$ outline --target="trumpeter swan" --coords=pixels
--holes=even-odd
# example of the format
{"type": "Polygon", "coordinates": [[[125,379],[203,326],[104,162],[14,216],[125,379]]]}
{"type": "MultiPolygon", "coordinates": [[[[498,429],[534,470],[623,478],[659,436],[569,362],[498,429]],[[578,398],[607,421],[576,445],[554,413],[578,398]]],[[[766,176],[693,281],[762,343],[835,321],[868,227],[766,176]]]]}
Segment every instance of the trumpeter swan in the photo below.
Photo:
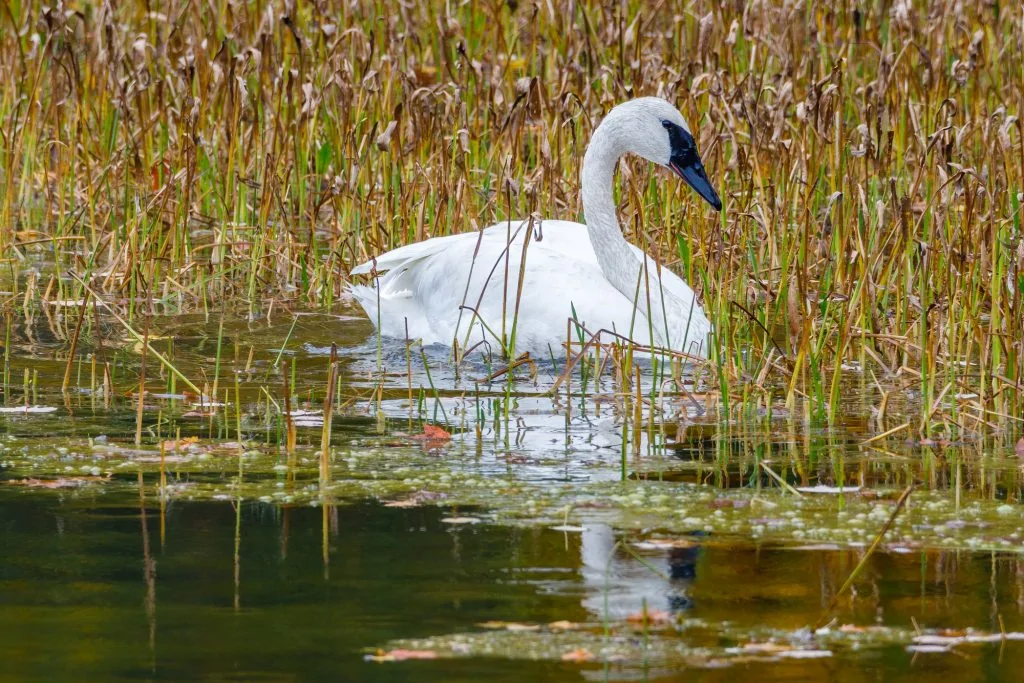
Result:
{"type": "Polygon", "coordinates": [[[629,152],[671,169],[717,211],[723,206],[699,158],[693,136],[679,110],[661,98],[643,97],[622,103],[611,110],[595,130],[584,157],[581,176],[583,209],[586,225],[560,220],[510,219],[480,231],[433,238],[393,250],[353,269],[352,274],[378,274],[374,286],[352,285],[351,292],[383,335],[467,348],[482,341],[501,350],[529,351],[536,357],[563,355],[569,319],[591,333],[606,329],[636,342],[706,357],[711,326],[689,285],[624,238],[617,218],[612,179],[618,159],[629,152]]]}

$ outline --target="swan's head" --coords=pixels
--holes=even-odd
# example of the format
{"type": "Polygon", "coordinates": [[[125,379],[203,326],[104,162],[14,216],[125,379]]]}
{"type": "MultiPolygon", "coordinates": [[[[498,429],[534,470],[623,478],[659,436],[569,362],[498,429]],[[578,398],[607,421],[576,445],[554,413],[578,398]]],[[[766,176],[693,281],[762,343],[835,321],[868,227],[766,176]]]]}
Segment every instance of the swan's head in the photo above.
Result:
{"type": "Polygon", "coordinates": [[[632,152],[652,162],[669,168],[679,176],[716,210],[721,210],[723,204],[708,177],[697,151],[695,140],[682,114],[671,104],[663,99],[655,97],[643,97],[620,104],[611,111],[606,120],[614,126],[624,152],[632,152]]]}

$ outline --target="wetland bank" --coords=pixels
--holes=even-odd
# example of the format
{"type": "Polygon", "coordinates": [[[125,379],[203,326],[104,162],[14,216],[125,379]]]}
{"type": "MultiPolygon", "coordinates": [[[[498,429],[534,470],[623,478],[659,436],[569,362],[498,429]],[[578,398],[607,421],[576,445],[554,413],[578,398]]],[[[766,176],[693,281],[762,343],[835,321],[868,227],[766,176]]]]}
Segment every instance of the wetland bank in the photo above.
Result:
{"type": "Polygon", "coordinates": [[[1024,518],[1021,497],[1024,250],[1018,213],[1024,172],[1019,8],[979,3],[661,3],[282,3],[277,2],[8,4],[0,53],[15,75],[0,88],[0,301],[3,378],[0,412],[0,679],[52,679],[667,680],[680,677],[1011,680],[1024,661],[1024,518]],[[587,337],[572,334],[570,353],[512,363],[497,353],[453,359],[449,349],[381,338],[345,293],[350,268],[390,248],[524,214],[578,216],[578,163],[593,127],[613,104],[638,94],[660,94],[684,109],[726,208],[714,217],[645,164],[620,163],[620,217],[629,237],[697,288],[716,331],[712,360],[702,364],[610,347],[576,358],[587,337]]]}

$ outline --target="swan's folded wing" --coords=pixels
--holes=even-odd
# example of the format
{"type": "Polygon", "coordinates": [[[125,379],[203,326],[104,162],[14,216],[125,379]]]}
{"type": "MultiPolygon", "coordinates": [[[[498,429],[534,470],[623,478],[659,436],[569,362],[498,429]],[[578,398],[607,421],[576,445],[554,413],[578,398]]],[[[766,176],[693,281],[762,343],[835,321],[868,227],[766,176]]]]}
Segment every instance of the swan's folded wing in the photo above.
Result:
{"type": "Polygon", "coordinates": [[[375,270],[379,273],[384,273],[404,264],[431,256],[442,251],[450,246],[452,242],[461,239],[476,239],[477,233],[464,233],[432,238],[421,242],[410,244],[388,252],[355,267],[349,274],[354,275],[360,275],[369,274],[375,270]]]}
{"type": "Polygon", "coordinates": [[[596,263],[596,258],[590,245],[585,226],[578,223],[556,220],[546,220],[529,223],[529,219],[514,219],[497,223],[483,230],[436,237],[395,249],[357,266],[351,271],[350,275],[365,275],[375,271],[379,274],[409,263],[438,254],[454,246],[471,244],[476,248],[485,240],[498,242],[504,247],[510,232],[517,249],[521,245],[524,234],[523,227],[534,224],[535,240],[544,242],[544,246],[577,259],[583,259],[596,263]]]}

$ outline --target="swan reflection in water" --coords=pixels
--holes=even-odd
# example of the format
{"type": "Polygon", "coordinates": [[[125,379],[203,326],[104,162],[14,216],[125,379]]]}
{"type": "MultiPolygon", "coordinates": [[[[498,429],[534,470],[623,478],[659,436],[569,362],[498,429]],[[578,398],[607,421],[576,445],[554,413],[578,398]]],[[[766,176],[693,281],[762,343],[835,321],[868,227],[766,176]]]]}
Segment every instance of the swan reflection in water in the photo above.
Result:
{"type": "Polygon", "coordinates": [[[618,545],[619,539],[611,528],[601,524],[588,525],[581,533],[581,574],[587,590],[582,605],[597,619],[621,620],[642,612],[645,606],[648,611],[680,612],[692,609],[691,587],[695,580],[701,549],[696,535],[692,544],[684,543],[652,554],[646,551],[641,555],[643,562],[639,561],[634,554],[618,545]]]}

